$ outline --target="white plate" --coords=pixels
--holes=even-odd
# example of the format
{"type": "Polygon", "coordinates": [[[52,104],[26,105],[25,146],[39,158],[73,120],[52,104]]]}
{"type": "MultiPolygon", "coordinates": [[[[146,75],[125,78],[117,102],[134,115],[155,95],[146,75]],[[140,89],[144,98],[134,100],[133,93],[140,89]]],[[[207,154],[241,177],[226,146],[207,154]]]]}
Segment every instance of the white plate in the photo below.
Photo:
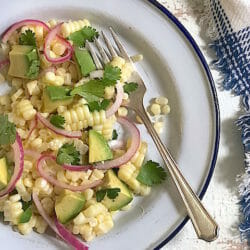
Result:
{"type": "MultiPolygon", "coordinates": [[[[161,137],[171,151],[183,173],[195,191],[203,197],[213,172],[217,154],[219,137],[219,112],[214,85],[207,65],[199,49],[189,34],[177,20],[165,9],[154,1],[132,0],[121,1],[113,0],[71,0],[57,1],[45,0],[41,1],[25,0],[1,0],[2,10],[0,17],[0,30],[2,31],[15,21],[27,18],[35,18],[45,20],[52,18],[61,19],[77,19],[88,18],[94,26],[104,29],[111,25],[119,33],[131,54],[140,53],[144,54],[144,60],[138,67],[149,89],[145,99],[145,105],[148,105],[150,99],[159,95],[168,96],[171,107],[171,114],[167,117],[165,134],[161,137]]],[[[91,242],[90,249],[120,249],[137,249],[135,250],[158,248],[163,245],[176,235],[186,222],[186,213],[182,202],[172,182],[168,179],[166,183],[154,188],[150,196],[136,199],[131,210],[126,212],[122,212],[115,219],[115,227],[110,233],[91,242]]],[[[39,235],[35,233],[24,237],[15,232],[8,226],[0,224],[0,240],[2,249],[52,249],[65,248],[62,244],[51,235],[39,235]]],[[[151,140],[142,127],[142,137],[148,141],[149,145],[148,159],[162,162],[151,140]]]]}

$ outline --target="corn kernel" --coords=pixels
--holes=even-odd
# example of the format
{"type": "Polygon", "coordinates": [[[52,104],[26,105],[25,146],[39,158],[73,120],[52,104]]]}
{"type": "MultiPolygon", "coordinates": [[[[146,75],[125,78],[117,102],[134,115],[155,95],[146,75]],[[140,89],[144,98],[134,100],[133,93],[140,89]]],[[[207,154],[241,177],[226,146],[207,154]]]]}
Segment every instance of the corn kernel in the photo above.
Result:
{"type": "Polygon", "coordinates": [[[57,25],[57,20],[53,19],[51,21],[50,19],[48,23],[50,28],[52,28],[57,25]]]}
{"type": "Polygon", "coordinates": [[[163,122],[157,122],[154,124],[154,128],[158,134],[161,134],[163,131],[163,122]]]}
{"type": "Polygon", "coordinates": [[[123,116],[124,117],[128,115],[128,110],[124,107],[120,107],[118,110],[118,116],[123,116]]]}
{"type": "Polygon", "coordinates": [[[28,91],[30,95],[38,95],[40,92],[40,90],[38,86],[38,81],[36,80],[32,81],[31,81],[26,84],[28,91]]]}
{"type": "Polygon", "coordinates": [[[159,104],[155,104],[155,103],[151,105],[150,109],[153,115],[159,115],[161,112],[161,108],[159,104]]]}
{"type": "Polygon", "coordinates": [[[161,109],[162,114],[166,115],[170,113],[170,109],[171,110],[169,105],[164,105],[161,109]]]}
{"type": "Polygon", "coordinates": [[[168,104],[168,99],[164,97],[159,97],[155,98],[155,103],[161,105],[162,106],[168,104]]]}
{"type": "Polygon", "coordinates": [[[105,88],[105,96],[104,94],[105,99],[112,99],[113,98],[115,93],[115,89],[114,86],[109,86],[105,88]]]}
{"type": "Polygon", "coordinates": [[[138,55],[131,56],[131,60],[135,63],[136,62],[142,61],[143,59],[143,55],[141,54],[136,54],[138,55]]]}
{"type": "Polygon", "coordinates": [[[54,82],[56,78],[55,73],[51,72],[46,72],[45,77],[46,81],[49,82],[54,82]]]}
{"type": "Polygon", "coordinates": [[[55,43],[52,47],[52,49],[55,54],[59,56],[63,55],[66,49],[66,47],[60,43],[55,43]]]}

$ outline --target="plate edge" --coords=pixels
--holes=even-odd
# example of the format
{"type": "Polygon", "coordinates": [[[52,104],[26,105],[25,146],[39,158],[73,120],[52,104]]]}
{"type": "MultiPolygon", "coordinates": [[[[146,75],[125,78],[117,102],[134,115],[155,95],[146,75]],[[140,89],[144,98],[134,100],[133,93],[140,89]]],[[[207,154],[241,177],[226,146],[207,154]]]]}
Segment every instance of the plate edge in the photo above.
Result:
{"type": "MultiPolygon", "coordinates": [[[[211,72],[204,56],[201,51],[199,47],[192,36],[189,32],[179,20],[165,7],[156,0],[145,0],[157,8],[180,30],[190,44],[194,50],[200,61],[205,71],[207,77],[210,84],[212,97],[213,97],[215,114],[215,137],[214,150],[210,168],[207,177],[203,186],[200,192],[199,197],[201,199],[203,198],[206,192],[214,172],[215,167],[217,159],[220,139],[220,111],[218,101],[217,93],[214,81],[211,72]]],[[[189,219],[187,215],[184,220],[179,224],[169,236],[154,248],[154,250],[159,250],[177,235],[183,228],[189,219]]]]}

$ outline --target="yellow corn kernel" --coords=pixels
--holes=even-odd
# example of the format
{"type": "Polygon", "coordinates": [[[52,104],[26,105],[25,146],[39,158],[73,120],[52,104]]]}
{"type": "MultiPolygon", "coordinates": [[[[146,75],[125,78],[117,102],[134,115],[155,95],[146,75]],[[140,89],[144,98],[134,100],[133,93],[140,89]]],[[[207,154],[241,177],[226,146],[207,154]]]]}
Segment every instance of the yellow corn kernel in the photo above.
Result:
{"type": "Polygon", "coordinates": [[[131,60],[135,63],[143,60],[143,55],[141,54],[136,54],[138,55],[131,56],[131,60]]]}
{"type": "Polygon", "coordinates": [[[33,107],[33,106],[29,100],[23,100],[18,103],[17,108],[20,113],[25,120],[32,120],[36,114],[36,110],[33,107]]]}
{"type": "Polygon", "coordinates": [[[88,20],[86,19],[82,19],[84,20],[72,21],[71,21],[63,23],[62,27],[61,28],[61,32],[62,36],[66,38],[67,37],[71,34],[81,29],[86,26],[90,26],[90,24],[88,20]]]}
{"type": "Polygon", "coordinates": [[[115,87],[113,86],[107,86],[109,87],[105,87],[105,91],[104,98],[107,99],[112,99],[114,97],[115,93],[115,87]]]}
{"type": "Polygon", "coordinates": [[[164,105],[161,109],[162,114],[166,115],[170,113],[170,106],[168,105],[164,105]]]}
{"type": "Polygon", "coordinates": [[[52,19],[50,21],[49,19],[48,25],[51,29],[52,28],[57,25],[58,22],[56,21],[58,20],[52,19]]]}
{"type": "Polygon", "coordinates": [[[150,108],[151,111],[153,115],[159,115],[161,112],[161,108],[159,104],[153,103],[150,108]]]}
{"type": "Polygon", "coordinates": [[[111,65],[115,67],[120,67],[118,68],[122,69],[123,65],[124,67],[125,61],[123,58],[119,57],[115,57],[111,62],[111,65]]]}
{"type": "Polygon", "coordinates": [[[155,98],[155,103],[161,105],[161,106],[169,104],[168,103],[168,99],[167,98],[160,96],[162,97],[159,97],[155,98]]]}
{"type": "Polygon", "coordinates": [[[56,55],[60,56],[63,55],[66,49],[66,48],[63,44],[57,42],[52,46],[52,50],[56,55]]]}
{"type": "Polygon", "coordinates": [[[17,90],[11,97],[12,102],[14,102],[19,98],[21,97],[24,92],[22,88],[21,88],[17,90]]]}
{"type": "Polygon", "coordinates": [[[83,213],[82,212],[80,213],[75,217],[73,221],[74,225],[81,225],[85,223],[86,223],[87,219],[83,213]]]}
{"type": "Polygon", "coordinates": [[[128,115],[128,111],[127,108],[123,107],[120,107],[118,110],[118,116],[126,117],[128,115]]]}
{"type": "Polygon", "coordinates": [[[40,90],[38,86],[38,81],[36,80],[32,81],[31,81],[26,84],[28,91],[30,95],[38,95],[40,92],[40,90]]]}
{"type": "Polygon", "coordinates": [[[157,122],[154,124],[154,128],[158,134],[161,134],[163,131],[163,127],[164,123],[162,122],[157,122]]]}
{"type": "Polygon", "coordinates": [[[84,215],[89,218],[94,217],[95,217],[99,214],[107,211],[106,207],[102,204],[101,203],[98,203],[94,204],[90,206],[86,209],[83,212],[84,215]]]}

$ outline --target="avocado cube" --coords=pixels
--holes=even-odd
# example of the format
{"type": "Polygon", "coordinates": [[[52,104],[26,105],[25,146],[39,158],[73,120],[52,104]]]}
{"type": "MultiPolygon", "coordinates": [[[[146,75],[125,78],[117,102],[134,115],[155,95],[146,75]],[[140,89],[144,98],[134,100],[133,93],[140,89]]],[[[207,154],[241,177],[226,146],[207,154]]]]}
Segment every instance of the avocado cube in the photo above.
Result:
{"type": "Polygon", "coordinates": [[[8,74],[14,77],[27,78],[28,78],[26,75],[29,69],[30,65],[30,63],[28,59],[27,54],[33,50],[34,48],[33,46],[21,45],[14,45],[12,48],[12,49],[9,54],[10,64],[9,70],[8,74]]]}
{"type": "Polygon", "coordinates": [[[57,107],[61,106],[65,106],[70,105],[73,101],[73,97],[71,97],[69,96],[62,100],[58,100],[52,101],[48,94],[47,89],[48,88],[45,88],[43,89],[42,102],[43,103],[42,108],[43,112],[50,113],[54,112],[57,108],[57,107]]]}
{"type": "Polygon", "coordinates": [[[106,195],[102,202],[110,211],[114,211],[119,210],[123,207],[129,204],[133,199],[132,193],[131,192],[127,186],[120,180],[114,172],[113,170],[109,170],[105,173],[104,182],[104,187],[107,188],[120,188],[120,191],[115,199],[109,199],[106,195]]]}
{"type": "Polygon", "coordinates": [[[90,130],[89,133],[89,162],[91,163],[103,161],[112,159],[113,158],[113,154],[107,142],[103,136],[98,132],[94,130],[90,130]]]}
{"type": "Polygon", "coordinates": [[[88,50],[81,48],[75,48],[75,58],[77,62],[77,63],[81,76],[85,76],[89,75],[89,73],[97,69],[92,58],[88,50]]]}
{"type": "Polygon", "coordinates": [[[85,204],[85,199],[84,195],[80,193],[76,193],[68,190],[63,190],[63,192],[56,198],[55,209],[56,215],[58,219],[62,224],[66,224],[67,223],[73,219],[82,211],[85,204]]]}
{"type": "Polygon", "coordinates": [[[5,157],[4,157],[0,159],[0,190],[6,187],[8,183],[8,167],[7,162],[5,157]]]}

